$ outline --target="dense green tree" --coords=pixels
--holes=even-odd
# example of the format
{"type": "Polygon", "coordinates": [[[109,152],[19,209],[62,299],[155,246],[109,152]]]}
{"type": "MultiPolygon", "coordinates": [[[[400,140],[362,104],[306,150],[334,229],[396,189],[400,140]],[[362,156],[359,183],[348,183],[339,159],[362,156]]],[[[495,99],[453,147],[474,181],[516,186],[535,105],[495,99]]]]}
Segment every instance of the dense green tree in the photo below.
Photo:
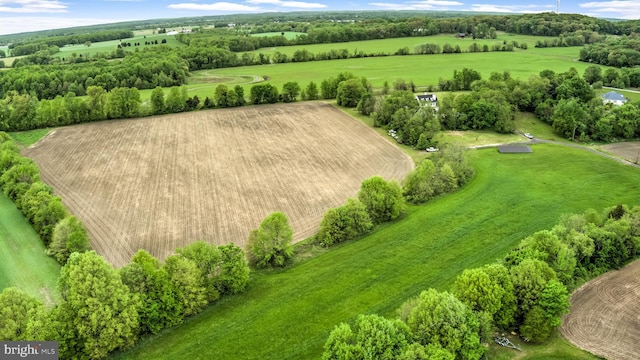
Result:
{"type": "Polygon", "coordinates": [[[230,106],[229,103],[227,96],[228,98],[228,91],[229,91],[227,86],[223,84],[219,84],[216,88],[215,90],[214,99],[216,106],[220,108],[226,108],[230,106]]]}
{"type": "Polygon", "coordinates": [[[308,100],[315,100],[319,99],[319,92],[318,87],[316,83],[312,81],[310,81],[305,90],[307,97],[308,100]]]}
{"type": "Polygon", "coordinates": [[[418,109],[419,105],[413,93],[409,91],[396,91],[385,97],[381,104],[380,109],[373,114],[374,126],[386,126],[391,122],[395,113],[400,109],[404,109],[409,112],[412,113],[418,109]]]}
{"type": "Polygon", "coordinates": [[[455,356],[450,352],[444,349],[440,346],[436,344],[431,344],[424,346],[418,343],[412,343],[406,348],[404,353],[397,358],[399,360],[455,360],[455,356]]]}
{"type": "Polygon", "coordinates": [[[168,94],[165,102],[167,111],[170,113],[175,113],[184,112],[187,98],[182,92],[180,87],[171,87],[168,94]]]}
{"type": "Polygon", "coordinates": [[[176,249],[177,253],[194,262],[200,271],[202,279],[207,290],[207,299],[209,303],[215,301],[221,296],[216,286],[219,269],[221,263],[220,252],[216,246],[210,245],[203,241],[198,241],[185,246],[186,247],[176,249]]]}
{"type": "Polygon", "coordinates": [[[358,199],[348,199],[345,205],[335,208],[330,209],[325,213],[320,225],[320,229],[317,236],[319,242],[325,246],[329,246],[336,243],[351,240],[365,234],[371,229],[373,225],[365,207],[358,199]]]}
{"type": "Polygon", "coordinates": [[[93,121],[98,120],[102,120],[106,118],[107,92],[102,87],[96,86],[88,86],[86,91],[87,95],[86,101],[89,114],[89,119],[93,121]]]}
{"type": "Polygon", "coordinates": [[[400,216],[404,208],[404,201],[402,195],[402,191],[399,185],[394,181],[387,182],[378,175],[363,181],[357,197],[364,205],[370,217],[373,224],[377,224],[388,221],[394,220],[400,216]]]}
{"type": "Polygon", "coordinates": [[[410,172],[403,181],[403,194],[407,200],[412,203],[422,203],[431,199],[436,195],[432,180],[436,173],[436,168],[432,161],[428,159],[425,159],[418,164],[415,169],[410,172]]]}
{"type": "Polygon", "coordinates": [[[291,244],[293,237],[293,231],[285,214],[281,212],[274,212],[265,218],[261,223],[258,229],[253,230],[249,235],[248,244],[248,250],[249,260],[251,264],[259,268],[284,266],[288,259],[292,257],[293,251],[291,244]]]}
{"type": "Polygon", "coordinates": [[[420,293],[418,300],[413,302],[413,307],[409,310],[406,322],[413,334],[415,341],[423,345],[435,344],[440,346],[455,355],[456,359],[481,359],[487,349],[480,343],[479,331],[479,323],[475,314],[452,294],[445,292],[439,292],[433,289],[429,289],[420,293]]]}
{"type": "Polygon", "coordinates": [[[376,97],[370,92],[367,92],[362,95],[357,105],[357,111],[363,115],[368,116],[375,111],[375,108],[377,101],[376,97]]]}
{"type": "Polygon", "coordinates": [[[337,104],[341,106],[355,108],[361,99],[363,95],[367,92],[365,87],[363,85],[361,80],[353,78],[342,82],[338,86],[336,94],[337,104]]]}
{"type": "Polygon", "coordinates": [[[34,213],[33,225],[34,229],[40,236],[44,244],[48,246],[51,240],[55,226],[63,219],[69,215],[67,209],[62,203],[60,197],[52,196],[46,203],[46,205],[41,207],[36,211],[34,213]]]}
{"type": "Polygon", "coordinates": [[[218,268],[218,273],[215,285],[218,290],[221,294],[235,294],[243,291],[249,282],[250,270],[244,251],[239,247],[230,242],[229,244],[218,247],[220,254],[220,264],[218,268]]]}
{"type": "Polygon", "coordinates": [[[161,114],[165,113],[166,109],[165,102],[165,96],[163,88],[158,86],[151,93],[151,99],[150,97],[151,104],[151,110],[153,114],[161,114]]]}
{"type": "Polygon", "coordinates": [[[167,272],[161,265],[159,261],[145,250],[141,249],[132,257],[131,262],[119,270],[122,281],[139,300],[139,305],[138,309],[141,334],[151,333],[155,334],[164,328],[180,323],[182,319],[182,308],[178,300],[177,290],[171,281],[167,272]]]}
{"type": "Polygon", "coordinates": [[[456,296],[460,301],[473,311],[486,313],[492,317],[499,311],[502,306],[502,300],[504,289],[501,288],[498,283],[494,282],[486,272],[481,268],[465,269],[456,279],[453,285],[452,294],[456,296]]]}
{"type": "Polygon", "coordinates": [[[40,314],[40,310],[44,308],[43,304],[33,297],[23,292],[16,288],[9,287],[4,289],[0,295],[0,317],[3,321],[0,321],[0,341],[20,341],[35,340],[28,335],[28,327],[30,322],[35,320],[40,314]]]}
{"type": "Polygon", "coordinates": [[[202,275],[195,262],[180,255],[173,255],[166,258],[164,267],[175,290],[176,299],[182,311],[182,317],[187,317],[201,311],[207,304],[208,292],[203,280],[202,275]]]}
{"type": "Polygon", "coordinates": [[[536,259],[528,259],[524,260],[519,264],[510,269],[511,277],[515,293],[518,303],[519,314],[517,318],[521,321],[532,308],[537,305],[542,293],[550,280],[556,279],[556,273],[544,261],[536,259]]]}
{"type": "Polygon", "coordinates": [[[71,254],[66,265],[62,268],[59,280],[59,285],[62,301],[53,311],[54,324],[53,328],[54,338],[60,342],[60,356],[64,358],[88,358],[97,359],[106,357],[113,350],[129,347],[134,344],[139,324],[137,300],[122,282],[116,270],[101,257],[91,250],[90,252],[71,254]]]}
{"type": "Polygon", "coordinates": [[[295,102],[297,97],[299,96],[301,90],[299,84],[296,82],[287,82],[283,85],[282,94],[281,92],[282,101],[286,103],[293,102],[295,102]]]}
{"type": "Polygon", "coordinates": [[[325,349],[322,358],[327,360],[340,359],[387,360],[397,359],[405,350],[410,340],[410,333],[408,328],[402,321],[396,320],[389,320],[383,317],[376,315],[359,315],[352,330],[348,324],[343,323],[339,325],[331,332],[327,341],[324,347],[325,349]]]}
{"type": "Polygon", "coordinates": [[[246,105],[246,100],[244,96],[244,88],[240,85],[236,85],[233,90],[235,91],[237,98],[235,106],[242,106],[246,105]]]}
{"type": "Polygon", "coordinates": [[[496,326],[502,329],[507,330],[511,329],[515,323],[517,310],[517,301],[513,284],[508,269],[501,264],[491,264],[483,267],[482,269],[490,278],[496,284],[501,288],[501,306],[497,312],[493,316],[493,321],[496,326]]]}
{"type": "Polygon", "coordinates": [[[31,184],[40,180],[39,171],[36,165],[32,160],[25,158],[18,158],[13,166],[7,169],[0,177],[0,184],[5,194],[17,204],[21,204],[22,197],[28,190],[31,186],[31,184]]]}
{"type": "Polygon", "coordinates": [[[49,247],[49,254],[53,256],[59,262],[64,265],[71,254],[75,252],[84,252],[90,250],[89,242],[89,238],[83,225],[75,216],[67,216],[56,224],[53,230],[51,243],[49,247]]]}
{"type": "Polygon", "coordinates": [[[600,66],[594,65],[589,65],[585,70],[583,76],[584,80],[589,84],[594,84],[595,82],[602,81],[602,71],[600,66]]]}
{"type": "Polygon", "coordinates": [[[585,124],[584,122],[587,116],[583,106],[574,98],[569,99],[560,100],[553,111],[552,122],[552,126],[555,132],[566,138],[575,140],[578,135],[583,132],[585,128],[585,124]]]}

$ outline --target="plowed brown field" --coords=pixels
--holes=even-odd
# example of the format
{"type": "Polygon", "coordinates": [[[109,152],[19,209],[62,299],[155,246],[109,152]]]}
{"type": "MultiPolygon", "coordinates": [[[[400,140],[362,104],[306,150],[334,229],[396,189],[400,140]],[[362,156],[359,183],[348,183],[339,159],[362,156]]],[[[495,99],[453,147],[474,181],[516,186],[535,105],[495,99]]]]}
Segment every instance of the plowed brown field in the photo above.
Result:
{"type": "Polygon", "coordinates": [[[234,243],[243,247],[251,229],[256,228],[264,217],[274,211],[282,211],[288,216],[294,230],[294,240],[298,241],[312,235],[317,229],[323,214],[328,208],[338,206],[357,194],[361,181],[374,175],[400,180],[413,168],[412,160],[386,139],[365,125],[329,105],[320,103],[300,103],[285,105],[256,106],[79,125],[58,129],[24,152],[40,166],[42,179],[53,187],[68,208],[83,221],[89,232],[93,248],[116,266],[123,266],[137,250],[142,248],[163,259],[176,248],[200,239],[217,244],[234,243]]]}
{"type": "Polygon", "coordinates": [[[577,346],[604,358],[614,360],[635,360],[640,358],[640,259],[618,271],[612,271],[584,285],[573,294],[571,300],[571,312],[564,318],[561,331],[568,340],[577,346]]]}
{"type": "Polygon", "coordinates": [[[623,142],[619,143],[608,144],[601,146],[601,148],[615,155],[633,163],[637,163],[640,158],[640,142],[623,142]]]}

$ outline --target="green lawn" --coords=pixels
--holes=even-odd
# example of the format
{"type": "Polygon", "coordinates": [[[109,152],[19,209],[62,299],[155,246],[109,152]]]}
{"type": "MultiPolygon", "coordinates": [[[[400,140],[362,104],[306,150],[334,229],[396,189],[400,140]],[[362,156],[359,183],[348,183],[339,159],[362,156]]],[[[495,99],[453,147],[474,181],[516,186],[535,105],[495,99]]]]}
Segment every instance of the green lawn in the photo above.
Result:
{"type": "Polygon", "coordinates": [[[51,304],[59,300],[59,296],[56,290],[57,279],[60,271],[60,266],[55,260],[45,254],[45,247],[38,236],[10,199],[0,192],[0,290],[9,287],[16,287],[41,300],[47,304],[51,304]]]}
{"type": "Polygon", "coordinates": [[[568,359],[577,360],[596,360],[600,358],[580,349],[576,348],[556,333],[546,344],[538,345],[525,343],[516,337],[510,336],[511,340],[515,342],[517,346],[521,347],[522,351],[507,349],[494,344],[491,345],[488,355],[488,359],[495,360],[508,360],[512,359],[533,360],[564,360],[568,359]]]}
{"type": "Polygon", "coordinates": [[[376,313],[392,317],[400,304],[426,288],[449,289],[455,277],[464,269],[476,267],[500,259],[524,237],[538,230],[551,228],[561,213],[581,212],[588,208],[599,209],[622,202],[635,206],[639,201],[637,195],[640,190],[640,171],[584,151],[553,145],[535,145],[531,154],[501,155],[494,149],[472,150],[469,155],[476,169],[476,176],[464,189],[420,207],[411,206],[402,220],[380,227],[368,237],[339,246],[325,253],[278,272],[253,274],[253,279],[245,293],[225,299],[183,325],[147,339],[132,350],[113,357],[124,359],[190,359],[194,358],[239,359],[318,359],[329,331],[340,322],[351,322],[361,313],[376,313]]]}
{"type": "Polygon", "coordinates": [[[51,130],[49,127],[44,129],[39,129],[27,131],[18,132],[14,132],[10,134],[12,138],[22,145],[28,147],[34,144],[50,132],[51,130]]]}

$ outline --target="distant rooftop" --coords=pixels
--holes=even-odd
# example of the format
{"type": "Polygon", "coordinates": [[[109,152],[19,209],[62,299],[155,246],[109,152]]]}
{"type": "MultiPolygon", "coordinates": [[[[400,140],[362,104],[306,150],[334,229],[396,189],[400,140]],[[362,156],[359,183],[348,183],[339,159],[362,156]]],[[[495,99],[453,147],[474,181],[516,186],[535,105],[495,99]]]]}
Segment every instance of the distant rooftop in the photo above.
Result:
{"type": "Polygon", "coordinates": [[[603,94],[602,97],[607,100],[614,101],[625,101],[627,100],[623,95],[619,93],[614,91],[610,91],[610,92],[603,94]]]}

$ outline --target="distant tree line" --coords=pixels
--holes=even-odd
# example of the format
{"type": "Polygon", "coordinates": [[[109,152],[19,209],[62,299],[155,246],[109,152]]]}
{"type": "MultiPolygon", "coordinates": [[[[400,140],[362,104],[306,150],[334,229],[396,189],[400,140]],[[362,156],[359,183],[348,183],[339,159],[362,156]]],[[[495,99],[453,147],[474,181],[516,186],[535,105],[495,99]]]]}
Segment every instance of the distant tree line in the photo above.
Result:
{"type": "Polygon", "coordinates": [[[84,227],[78,219],[71,215],[61,201],[60,197],[54,195],[53,189],[40,180],[39,168],[31,159],[20,156],[20,150],[8,134],[0,131],[0,187],[6,196],[11,199],[31,224],[42,240],[50,255],[64,265],[72,252],[83,252],[89,250],[89,240],[84,227]]]}
{"type": "Polygon", "coordinates": [[[640,206],[630,209],[622,204],[600,213],[591,209],[580,215],[563,215],[553,229],[540,231],[526,238],[500,262],[462,271],[448,291],[441,292],[429,289],[406,301],[398,310],[398,318],[392,320],[376,315],[359,315],[353,326],[343,323],[335,327],[325,343],[323,359],[350,359],[354,358],[381,359],[483,359],[487,350],[482,344],[490,342],[495,329],[502,331],[517,331],[525,341],[540,343],[548,339],[561,323],[562,316],[569,311],[569,291],[583,283],[609,270],[619,268],[639,255],[637,237],[640,232],[640,206]]]}
{"type": "Polygon", "coordinates": [[[587,62],[616,67],[634,67],[640,65],[640,35],[636,33],[628,36],[616,37],[607,38],[605,42],[601,42],[589,45],[580,50],[580,61],[587,62]]]}
{"type": "Polygon", "coordinates": [[[124,30],[112,30],[108,31],[102,31],[79,34],[56,36],[37,38],[30,40],[25,40],[16,43],[12,43],[9,47],[13,56],[20,56],[33,54],[39,51],[53,48],[57,49],[66,45],[84,44],[87,42],[97,42],[132,38],[134,35],[132,31],[124,30]]]}

